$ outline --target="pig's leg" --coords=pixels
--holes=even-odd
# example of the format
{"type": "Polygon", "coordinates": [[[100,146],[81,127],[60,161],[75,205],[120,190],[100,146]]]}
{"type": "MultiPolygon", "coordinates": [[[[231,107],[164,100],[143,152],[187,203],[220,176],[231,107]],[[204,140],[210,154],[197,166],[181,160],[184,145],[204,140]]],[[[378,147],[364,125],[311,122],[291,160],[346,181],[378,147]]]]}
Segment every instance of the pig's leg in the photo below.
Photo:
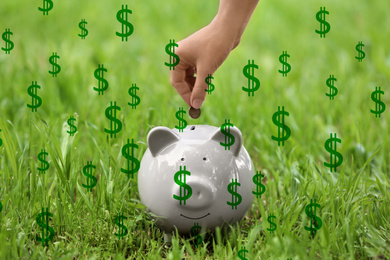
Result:
{"type": "Polygon", "coordinates": [[[172,233],[164,233],[164,244],[167,244],[171,245],[172,243],[172,233]]]}

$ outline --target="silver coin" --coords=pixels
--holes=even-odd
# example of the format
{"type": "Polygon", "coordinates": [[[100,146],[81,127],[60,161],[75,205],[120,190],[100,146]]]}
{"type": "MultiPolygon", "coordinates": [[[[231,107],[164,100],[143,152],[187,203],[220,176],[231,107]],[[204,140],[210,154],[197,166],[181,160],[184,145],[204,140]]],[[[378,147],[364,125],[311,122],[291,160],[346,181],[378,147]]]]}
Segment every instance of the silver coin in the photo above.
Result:
{"type": "Polygon", "coordinates": [[[199,117],[201,113],[201,110],[200,109],[196,109],[192,107],[190,107],[189,112],[190,117],[194,119],[200,118],[199,117]]]}

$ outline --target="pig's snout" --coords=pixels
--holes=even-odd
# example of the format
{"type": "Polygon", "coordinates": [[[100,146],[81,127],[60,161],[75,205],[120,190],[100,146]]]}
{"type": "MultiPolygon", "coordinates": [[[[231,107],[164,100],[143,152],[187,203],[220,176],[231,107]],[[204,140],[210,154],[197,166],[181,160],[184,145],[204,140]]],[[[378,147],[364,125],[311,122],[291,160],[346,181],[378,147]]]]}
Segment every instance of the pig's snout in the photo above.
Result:
{"type": "MultiPolygon", "coordinates": [[[[215,197],[217,190],[215,186],[207,180],[203,178],[191,177],[192,178],[185,183],[190,186],[192,190],[192,194],[190,198],[186,202],[185,208],[190,209],[199,209],[206,208],[210,206],[214,203],[215,197]]],[[[181,186],[176,184],[173,190],[175,195],[179,195],[180,193],[181,186]]]]}

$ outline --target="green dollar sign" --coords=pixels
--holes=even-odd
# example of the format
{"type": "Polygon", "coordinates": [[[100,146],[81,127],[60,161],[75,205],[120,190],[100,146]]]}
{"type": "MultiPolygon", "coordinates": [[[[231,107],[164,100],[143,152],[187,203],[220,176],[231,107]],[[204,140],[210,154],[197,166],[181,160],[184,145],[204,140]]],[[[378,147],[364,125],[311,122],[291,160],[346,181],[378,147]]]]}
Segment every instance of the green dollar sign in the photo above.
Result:
{"type": "Polygon", "coordinates": [[[238,251],[238,257],[242,260],[249,260],[245,257],[245,253],[248,253],[248,250],[245,249],[245,247],[241,247],[241,250],[238,251]]]}
{"type": "Polygon", "coordinates": [[[50,71],[48,72],[54,76],[52,77],[57,77],[57,75],[61,70],[60,64],[59,66],[57,63],[57,57],[58,59],[60,58],[55,51],[54,53],[53,51],[53,55],[49,58],[50,65],[51,63],[53,67],[52,66],[52,71],[50,71]]]}
{"type": "Polygon", "coordinates": [[[108,82],[104,77],[103,73],[108,71],[106,70],[108,69],[104,68],[103,64],[101,65],[99,64],[98,68],[94,71],[94,75],[96,79],[97,79],[99,83],[98,84],[98,88],[96,88],[94,87],[93,89],[98,92],[99,95],[103,95],[103,92],[106,91],[109,85],[108,82]]]}
{"type": "Polygon", "coordinates": [[[190,176],[191,175],[189,171],[186,170],[186,166],[185,165],[183,170],[181,165],[180,168],[180,170],[175,173],[174,178],[175,183],[179,185],[180,187],[180,195],[178,196],[174,194],[173,197],[174,199],[179,200],[181,206],[183,200],[183,205],[186,205],[186,200],[190,198],[192,194],[192,188],[187,184],[186,183],[186,175],[190,176]]]}
{"type": "Polygon", "coordinates": [[[73,122],[77,120],[72,116],[70,116],[70,117],[67,121],[68,124],[70,128],[70,130],[66,132],[70,134],[70,136],[73,136],[77,131],[77,127],[75,126],[75,122],[73,122]]]}
{"type": "Polygon", "coordinates": [[[363,62],[361,61],[363,60],[365,56],[365,52],[362,49],[363,46],[364,48],[364,43],[363,45],[361,41],[356,45],[356,49],[358,52],[358,56],[355,56],[356,60],[357,58],[359,62],[363,62]]]}
{"type": "Polygon", "coordinates": [[[132,86],[128,91],[129,95],[132,96],[132,103],[128,102],[128,105],[132,107],[132,109],[136,109],[137,105],[141,104],[140,103],[140,97],[137,96],[136,91],[140,89],[135,85],[137,84],[132,84],[132,86]]]}
{"type": "Polygon", "coordinates": [[[49,217],[53,217],[53,214],[49,212],[48,213],[48,208],[46,208],[46,212],[43,207],[41,213],[39,213],[36,219],[37,224],[41,227],[42,227],[42,237],[36,236],[37,241],[41,241],[42,242],[42,246],[47,246],[49,241],[51,241],[54,237],[55,233],[53,228],[50,226],[49,225],[49,217]],[[46,216],[46,221],[45,219],[46,216]],[[50,232],[50,236],[49,234],[50,232]]]}
{"type": "MultiPolygon", "coordinates": [[[[2,146],[3,142],[3,141],[0,137],[0,148],[2,146]]],[[[0,128],[0,133],[2,131],[0,128]]]]}
{"type": "Polygon", "coordinates": [[[314,235],[315,237],[317,231],[322,227],[322,220],[318,217],[316,215],[316,207],[320,208],[320,205],[316,203],[316,201],[314,198],[314,203],[312,199],[310,200],[310,204],[305,207],[305,211],[306,215],[310,218],[310,227],[305,226],[304,228],[309,231],[311,231],[312,236],[314,239],[314,235]],[[313,226],[314,223],[314,228],[313,226]]]}
{"type": "Polygon", "coordinates": [[[338,138],[337,137],[335,132],[334,137],[332,137],[332,132],[330,135],[330,138],[326,140],[325,144],[325,148],[330,154],[330,163],[324,162],[324,164],[326,167],[330,167],[330,171],[332,172],[332,170],[336,171],[336,167],[338,167],[342,164],[343,160],[343,156],[338,152],[336,150],[336,142],[341,143],[341,140],[338,138]],[[334,143],[334,148],[332,147],[332,143],[334,143]],[[337,159],[333,157],[337,157],[338,159],[338,161],[337,159]],[[337,161],[335,162],[334,162],[335,160],[337,161]]]}
{"type": "Polygon", "coordinates": [[[191,234],[194,238],[195,236],[194,242],[197,247],[202,243],[202,238],[199,233],[200,233],[201,227],[197,224],[199,223],[194,223],[194,225],[191,229],[191,234]]]}
{"type": "Polygon", "coordinates": [[[122,37],[122,41],[126,40],[127,41],[129,36],[133,33],[134,29],[133,25],[129,22],[128,21],[128,14],[132,14],[132,11],[128,9],[128,8],[127,4],[126,6],[122,5],[122,9],[118,11],[116,17],[118,21],[122,24],[122,29],[121,33],[117,32],[116,33],[117,36],[122,37]]]}
{"type": "Polygon", "coordinates": [[[261,198],[262,195],[265,191],[265,186],[261,183],[261,179],[266,176],[264,176],[261,172],[257,171],[257,174],[254,175],[252,179],[253,181],[256,185],[256,191],[252,191],[253,194],[256,195],[257,198],[261,198]]]}
{"type": "Polygon", "coordinates": [[[47,14],[48,16],[48,13],[51,9],[52,11],[53,5],[53,4],[52,0],[43,0],[43,8],[38,7],[38,10],[43,12],[43,15],[47,14]]]}
{"type": "Polygon", "coordinates": [[[272,232],[275,231],[277,227],[276,223],[272,222],[272,218],[276,218],[273,214],[272,212],[269,217],[268,216],[267,220],[270,224],[270,228],[267,228],[268,231],[270,231],[270,233],[274,233],[272,232]]]}
{"type": "Polygon", "coordinates": [[[179,132],[183,132],[183,129],[186,128],[187,124],[187,121],[183,118],[185,113],[187,112],[183,110],[183,107],[179,108],[179,111],[176,112],[176,117],[179,121],[179,126],[175,126],[175,128],[179,129],[179,132]]]}
{"type": "Polygon", "coordinates": [[[49,154],[44,150],[46,149],[42,149],[40,153],[38,154],[38,158],[40,162],[41,160],[41,167],[36,168],[42,173],[45,174],[46,172],[49,168],[49,164],[47,160],[44,158],[49,154]]]}
{"type": "Polygon", "coordinates": [[[380,95],[385,93],[382,91],[380,87],[376,87],[375,90],[376,91],[373,91],[371,95],[371,99],[375,102],[375,110],[370,110],[374,115],[375,113],[375,117],[379,117],[380,118],[381,113],[383,113],[384,112],[386,107],[384,103],[380,99],[380,95]]]}
{"type": "Polygon", "coordinates": [[[128,230],[126,226],[124,225],[123,224],[123,220],[128,218],[124,216],[121,212],[115,220],[115,224],[119,227],[119,233],[115,233],[113,234],[117,236],[121,239],[123,239],[124,236],[128,234],[128,230]]]}
{"type": "Polygon", "coordinates": [[[96,186],[97,184],[97,179],[92,174],[92,169],[96,169],[96,166],[92,165],[92,161],[88,161],[86,166],[85,164],[84,168],[83,166],[83,173],[87,178],[87,185],[83,184],[81,185],[86,188],[87,188],[87,191],[92,191],[92,188],[96,186]]]}
{"type": "Polygon", "coordinates": [[[42,100],[37,94],[37,89],[38,89],[42,88],[38,85],[37,84],[36,80],[35,82],[32,82],[32,85],[28,87],[28,91],[27,89],[28,94],[32,97],[32,103],[31,105],[27,104],[27,108],[28,107],[32,109],[32,112],[37,112],[37,108],[41,106],[42,104],[42,100]]]}
{"type": "Polygon", "coordinates": [[[248,63],[245,67],[244,65],[243,72],[244,76],[248,78],[248,88],[242,87],[242,90],[246,92],[248,92],[248,96],[250,96],[251,93],[253,98],[254,95],[254,92],[259,89],[260,85],[260,82],[258,78],[254,76],[254,68],[258,69],[258,67],[255,63],[254,65],[254,60],[252,60],[252,64],[249,59],[248,62],[248,63]]]}
{"type": "Polygon", "coordinates": [[[110,121],[111,122],[110,129],[104,129],[105,132],[110,134],[111,139],[114,136],[116,139],[116,134],[119,133],[122,128],[122,124],[120,120],[116,118],[116,111],[119,110],[120,112],[121,108],[115,104],[117,103],[115,102],[111,102],[109,107],[105,110],[105,114],[106,116],[110,121]],[[115,128],[114,126],[115,123],[115,128]]]}
{"type": "Polygon", "coordinates": [[[330,25],[329,23],[325,21],[325,14],[328,14],[329,16],[329,12],[325,10],[325,7],[320,7],[320,11],[318,13],[317,11],[316,18],[318,22],[319,20],[320,24],[320,30],[315,30],[316,33],[320,34],[321,39],[323,36],[325,39],[325,34],[329,32],[330,30],[330,25]]]}
{"type": "Polygon", "coordinates": [[[88,35],[88,31],[85,27],[87,23],[85,20],[86,19],[82,19],[80,23],[79,22],[79,27],[82,31],[81,33],[83,34],[79,34],[77,35],[81,37],[81,39],[86,39],[84,38],[88,35]]]}
{"type": "Polygon", "coordinates": [[[234,136],[230,133],[230,127],[234,127],[234,125],[230,123],[230,119],[225,120],[225,122],[220,128],[221,133],[225,135],[225,141],[224,143],[220,142],[220,146],[221,145],[225,147],[225,150],[230,150],[230,146],[231,146],[234,144],[235,140],[234,136]]]}
{"type": "Polygon", "coordinates": [[[338,89],[334,86],[334,81],[338,81],[336,80],[338,79],[334,78],[334,75],[329,75],[331,76],[327,79],[326,83],[329,88],[329,94],[326,93],[326,95],[330,97],[331,100],[334,99],[334,98],[337,94],[338,93],[338,89]]]}
{"type": "Polygon", "coordinates": [[[232,206],[232,209],[237,209],[237,205],[238,205],[241,203],[242,199],[241,195],[238,193],[237,192],[237,186],[241,186],[240,183],[237,182],[237,179],[232,179],[232,181],[228,186],[227,188],[228,192],[232,194],[232,202],[227,201],[227,204],[232,206]]]}
{"type": "Polygon", "coordinates": [[[1,49],[5,51],[5,54],[10,54],[10,52],[14,47],[14,43],[10,40],[10,36],[13,35],[9,28],[2,34],[2,38],[5,42],[5,48],[1,47],[3,48],[1,49]]]}
{"type": "Polygon", "coordinates": [[[121,172],[126,173],[129,179],[131,173],[131,178],[133,178],[133,174],[138,171],[140,167],[140,163],[139,160],[134,157],[134,148],[138,149],[139,148],[137,144],[135,144],[133,138],[131,144],[129,141],[129,139],[128,139],[126,144],[123,146],[122,151],[121,150],[123,156],[127,159],[127,169],[125,169],[121,168],[121,172]],[[130,161],[132,161],[131,166],[130,165],[130,161]],[[135,164],[135,166],[132,165],[135,164]],[[131,147],[131,151],[130,149],[131,147]]]}
{"type": "Polygon", "coordinates": [[[291,133],[291,131],[289,127],[284,124],[284,116],[289,116],[289,113],[286,111],[284,111],[284,106],[282,106],[282,110],[280,110],[280,106],[278,106],[278,111],[273,114],[272,120],[275,125],[278,126],[278,137],[272,136],[271,137],[273,140],[278,141],[278,146],[280,146],[280,142],[284,147],[284,141],[285,141],[290,137],[291,133]]]}
{"type": "Polygon", "coordinates": [[[283,77],[288,75],[287,74],[291,69],[291,65],[287,62],[287,58],[291,57],[289,56],[291,55],[287,54],[287,51],[283,51],[282,53],[283,54],[279,56],[279,60],[282,64],[283,66],[283,70],[278,70],[278,71],[283,74],[282,75],[283,77]]]}
{"type": "Polygon", "coordinates": [[[205,80],[205,81],[208,85],[208,88],[204,90],[209,94],[213,93],[211,92],[214,91],[215,87],[211,82],[212,79],[214,79],[211,74],[208,74],[208,75],[205,80]]]}
{"type": "Polygon", "coordinates": [[[170,63],[165,62],[165,65],[169,67],[171,69],[169,70],[174,70],[177,65],[179,64],[180,60],[179,56],[176,54],[175,53],[175,47],[178,47],[178,44],[174,42],[176,41],[173,39],[174,40],[170,40],[170,43],[166,45],[165,49],[166,53],[170,55],[170,63]],[[172,52],[171,50],[172,48],[172,52]]]}

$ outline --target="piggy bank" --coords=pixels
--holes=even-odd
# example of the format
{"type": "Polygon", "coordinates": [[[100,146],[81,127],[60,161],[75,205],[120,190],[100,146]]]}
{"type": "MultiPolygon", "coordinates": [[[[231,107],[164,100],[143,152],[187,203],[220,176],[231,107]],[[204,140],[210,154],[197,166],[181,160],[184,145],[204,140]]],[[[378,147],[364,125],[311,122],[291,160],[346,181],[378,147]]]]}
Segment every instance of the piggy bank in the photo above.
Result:
{"type": "Polygon", "coordinates": [[[230,128],[230,136],[226,136],[218,127],[205,125],[191,125],[181,130],[158,126],[154,128],[148,133],[147,140],[148,148],[143,156],[138,173],[138,186],[141,202],[147,207],[146,211],[158,216],[155,223],[165,232],[164,239],[168,244],[176,227],[179,234],[188,234],[195,225],[199,226],[203,230],[212,230],[226,222],[231,224],[240,221],[252,204],[254,196],[252,192],[254,185],[252,179],[255,173],[254,167],[250,157],[242,143],[242,134],[237,127],[230,128]],[[227,137],[235,141],[230,147],[224,146],[227,137]]]}

